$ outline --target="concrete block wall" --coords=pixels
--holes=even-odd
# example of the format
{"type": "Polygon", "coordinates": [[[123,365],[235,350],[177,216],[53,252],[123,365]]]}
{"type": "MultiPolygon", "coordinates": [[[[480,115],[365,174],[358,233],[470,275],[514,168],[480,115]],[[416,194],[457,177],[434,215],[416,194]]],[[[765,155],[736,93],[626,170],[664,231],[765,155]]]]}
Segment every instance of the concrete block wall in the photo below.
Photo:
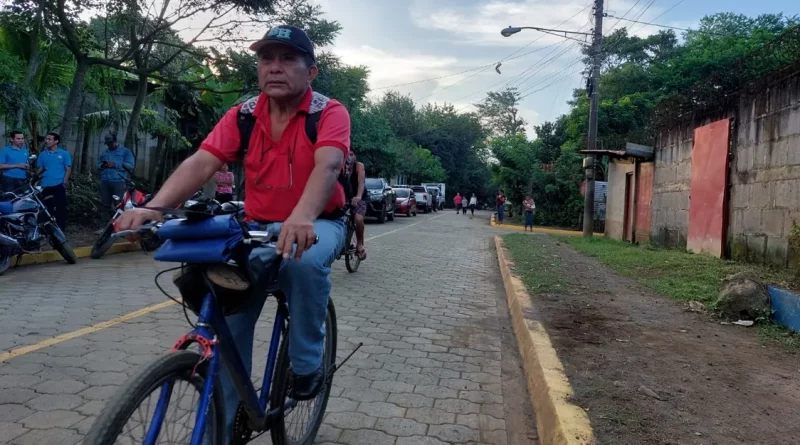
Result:
{"type": "Polygon", "coordinates": [[[728,239],[731,257],[740,260],[786,266],[788,261],[788,236],[794,222],[800,223],[800,72],[762,92],[740,98],[730,181],[729,221],[728,239]]]}
{"type": "Polygon", "coordinates": [[[623,240],[624,236],[625,198],[626,173],[631,173],[635,170],[633,162],[615,160],[609,163],[608,172],[608,186],[606,210],[605,236],[614,239],[623,240]]]}
{"type": "Polygon", "coordinates": [[[693,142],[693,132],[694,126],[690,124],[684,124],[667,132],[660,134],[656,143],[653,184],[651,242],[669,247],[676,247],[685,248],[688,228],[688,218],[691,172],[691,161],[693,142]]]}

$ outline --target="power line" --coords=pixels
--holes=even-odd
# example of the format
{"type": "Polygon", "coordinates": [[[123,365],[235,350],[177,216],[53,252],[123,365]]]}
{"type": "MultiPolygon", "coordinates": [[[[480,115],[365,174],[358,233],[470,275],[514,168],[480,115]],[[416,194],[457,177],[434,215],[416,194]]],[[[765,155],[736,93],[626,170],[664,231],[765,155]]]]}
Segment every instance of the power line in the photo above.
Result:
{"type": "Polygon", "coordinates": [[[684,2],[686,1],[684,0],[679,0],[678,2],[671,7],[669,8],[653,19],[652,19],[654,22],[658,20],[658,19],[672,10],[684,2]]]}
{"type": "MultiPolygon", "coordinates": [[[[435,90],[429,94],[416,100],[422,100],[430,97],[437,93],[442,91],[475,76],[488,69],[488,66],[480,67],[480,71],[472,75],[441,88],[435,90]]],[[[557,28],[563,25],[587,10],[592,5],[590,3],[573,15],[556,26],[557,28]]],[[[544,36],[540,36],[535,39],[497,63],[504,61],[511,60],[522,56],[512,58],[511,56],[528,46],[529,46],[542,38],[544,36]]],[[[535,50],[530,52],[538,51],[554,45],[554,44],[535,50]]],[[[494,64],[490,64],[489,66],[495,65],[494,64]]]]}
{"type": "Polygon", "coordinates": [[[544,90],[555,84],[576,74],[580,74],[582,72],[580,71],[576,71],[566,75],[543,87],[533,91],[527,94],[520,99],[522,99],[544,90]]]}
{"type": "MultiPolygon", "coordinates": [[[[626,17],[638,4],[642,0],[636,0],[636,1],[631,7],[622,17],[626,17]]],[[[619,19],[608,31],[608,33],[611,33],[615,27],[619,24],[622,19],[619,19]]]]}
{"type": "MultiPolygon", "coordinates": [[[[677,27],[648,22],[641,21],[629,19],[619,19],[629,22],[640,24],[653,26],[662,28],[678,30],[683,31],[693,31],[690,29],[677,27]]],[[[614,16],[608,15],[609,18],[619,18],[614,16]]]]}

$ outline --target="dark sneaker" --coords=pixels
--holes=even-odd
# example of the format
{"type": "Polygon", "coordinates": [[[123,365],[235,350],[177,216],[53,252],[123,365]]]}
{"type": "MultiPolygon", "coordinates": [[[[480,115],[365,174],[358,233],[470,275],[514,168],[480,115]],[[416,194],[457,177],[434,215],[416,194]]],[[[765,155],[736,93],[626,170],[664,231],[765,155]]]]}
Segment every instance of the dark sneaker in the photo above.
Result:
{"type": "Polygon", "coordinates": [[[311,400],[315,398],[320,392],[324,386],[325,378],[325,374],[322,365],[317,370],[307,375],[294,375],[292,385],[292,398],[298,401],[311,400]]]}

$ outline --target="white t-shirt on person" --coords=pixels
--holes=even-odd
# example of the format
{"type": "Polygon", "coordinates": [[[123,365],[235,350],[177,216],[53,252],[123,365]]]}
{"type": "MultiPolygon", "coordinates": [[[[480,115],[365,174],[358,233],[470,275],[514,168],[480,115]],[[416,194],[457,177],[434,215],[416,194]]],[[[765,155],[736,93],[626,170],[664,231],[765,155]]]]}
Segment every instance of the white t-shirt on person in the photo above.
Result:
{"type": "Polygon", "coordinates": [[[471,197],[469,203],[469,205],[477,205],[477,198],[475,197],[471,197]]]}

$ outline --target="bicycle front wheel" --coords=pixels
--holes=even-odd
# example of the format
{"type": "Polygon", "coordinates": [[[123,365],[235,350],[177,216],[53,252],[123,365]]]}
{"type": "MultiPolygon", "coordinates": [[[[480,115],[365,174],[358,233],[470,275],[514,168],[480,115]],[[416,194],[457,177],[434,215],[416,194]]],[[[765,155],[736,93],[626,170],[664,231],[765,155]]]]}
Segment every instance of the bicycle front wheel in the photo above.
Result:
{"type": "MultiPolygon", "coordinates": [[[[273,445],[312,445],[321,425],[330,394],[331,388],[331,380],[326,381],[322,389],[315,399],[304,401],[296,401],[290,400],[292,377],[288,352],[288,337],[284,336],[280,349],[273,381],[274,390],[272,394],[270,403],[272,409],[282,406],[286,407],[283,418],[270,429],[273,445]]],[[[324,341],[322,363],[326,376],[330,373],[336,358],[337,330],[335,310],[332,299],[329,299],[325,328],[326,335],[324,341]]]]}
{"type": "MultiPolygon", "coordinates": [[[[145,438],[158,432],[154,444],[188,444],[191,439],[197,415],[197,411],[208,370],[208,361],[202,361],[198,353],[191,351],[180,351],[167,354],[146,366],[121,387],[95,421],[84,441],[84,445],[145,444],[145,438]]],[[[212,400],[207,413],[204,444],[224,445],[224,408],[221,387],[216,381],[212,400]]]]}

